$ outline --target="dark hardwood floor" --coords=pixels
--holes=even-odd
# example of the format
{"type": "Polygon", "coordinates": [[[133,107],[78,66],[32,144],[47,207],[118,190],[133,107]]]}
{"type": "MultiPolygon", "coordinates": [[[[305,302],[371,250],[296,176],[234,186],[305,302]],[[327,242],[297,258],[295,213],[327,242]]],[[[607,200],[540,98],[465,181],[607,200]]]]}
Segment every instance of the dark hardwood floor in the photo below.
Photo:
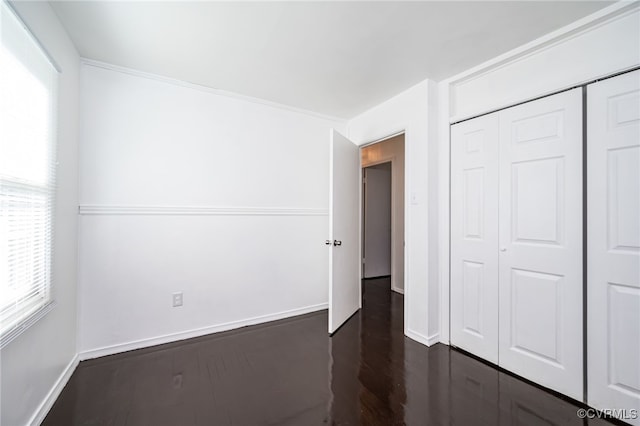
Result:
{"type": "Polygon", "coordinates": [[[428,348],[403,336],[403,297],[389,290],[390,284],[387,278],[364,281],[364,309],[354,316],[331,338],[327,336],[327,313],[323,312],[82,362],[73,375],[44,422],[44,426],[105,425],[153,426],[224,425],[420,425],[606,425],[604,420],[582,420],[575,415],[579,407],[444,345],[438,344],[428,348]]]}

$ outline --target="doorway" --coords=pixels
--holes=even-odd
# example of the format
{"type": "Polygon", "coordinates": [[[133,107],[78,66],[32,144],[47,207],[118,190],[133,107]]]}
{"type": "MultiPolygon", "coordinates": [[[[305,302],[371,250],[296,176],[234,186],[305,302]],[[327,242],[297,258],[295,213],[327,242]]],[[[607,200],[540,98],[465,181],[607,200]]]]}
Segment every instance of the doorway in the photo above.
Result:
{"type": "Polygon", "coordinates": [[[383,277],[389,278],[390,290],[404,295],[404,190],[405,165],[404,150],[404,134],[400,134],[362,147],[360,151],[363,181],[362,185],[362,212],[361,253],[363,286],[366,281],[383,277]]]}
{"type": "Polygon", "coordinates": [[[362,190],[363,208],[363,214],[362,275],[364,279],[391,277],[391,192],[392,182],[391,175],[392,167],[391,162],[383,163],[363,168],[363,186],[362,190]]]}
{"type": "Polygon", "coordinates": [[[406,266],[404,250],[405,228],[405,159],[404,132],[364,146],[359,146],[335,130],[331,128],[329,144],[330,159],[329,188],[329,238],[324,241],[330,252],[329,256],[328,305],[328,331],[331,336],[363,306],[362,255],[361,255],[363,239],[362,169],[368,167],[384,163],[391,163],[391,276],[385,279],[388,296],[403,299],[405,284],[404,279],[406,266]]]}

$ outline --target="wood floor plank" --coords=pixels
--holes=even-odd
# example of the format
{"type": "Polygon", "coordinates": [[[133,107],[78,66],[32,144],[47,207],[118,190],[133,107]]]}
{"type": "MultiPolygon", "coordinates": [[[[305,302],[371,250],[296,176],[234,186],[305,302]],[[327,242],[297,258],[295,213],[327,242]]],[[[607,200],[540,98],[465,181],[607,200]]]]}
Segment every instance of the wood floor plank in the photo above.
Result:
{"type": "Polygon", "coordinates": [[[428,348],[403,336],[403,296],[390,291],[389,278],[364,281],[364,307],[331,338],[326,333],[327,313],[323,312],[81,362],[45,420],[43,426],[124,425],[128,426],[297,425],[464,425],[604,425],[608,422],[580,420],[576,415],[578,406],[440,343],[428,348]]]}

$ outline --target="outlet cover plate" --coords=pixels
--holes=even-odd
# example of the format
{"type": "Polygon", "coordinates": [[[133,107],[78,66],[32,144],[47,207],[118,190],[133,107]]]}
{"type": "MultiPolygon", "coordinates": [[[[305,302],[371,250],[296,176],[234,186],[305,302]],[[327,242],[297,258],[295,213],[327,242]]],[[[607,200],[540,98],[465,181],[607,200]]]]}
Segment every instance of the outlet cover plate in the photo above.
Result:
{"type": "Polygon", "coordinates": [[[174,307],[179,307],[183,305],[183,293],[181,292],[177,292],[172,294],[173,306],[174,307]]]}

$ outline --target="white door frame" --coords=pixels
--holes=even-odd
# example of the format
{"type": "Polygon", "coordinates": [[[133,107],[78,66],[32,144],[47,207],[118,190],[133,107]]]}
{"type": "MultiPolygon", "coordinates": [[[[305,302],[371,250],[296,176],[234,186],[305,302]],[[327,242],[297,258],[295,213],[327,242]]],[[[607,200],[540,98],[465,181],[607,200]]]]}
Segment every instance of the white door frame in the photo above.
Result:
{"type": "MultiPolygon", "coordinates": [[[[409,244],[408,223],[409,203],[410,201],[407,182],[409,178],[409,169],[406,158],[406,145],[408,130],[407,125],[400,129],[393,130],[386,135],[359,145],[361,154],[363,148],[373,145],[403,134],[404,136],[404,151],[405,155],[404,168],[404,226],[404,257],[403,261],[404,277],[403,287],[404,301],[404,314],[403,323],[404,333],[406,336],[407,331],[408,317],[408,304],[409,290],[407,284],[409,282],[408,277],[408,264],[407,264],[409,244]]],[[[361,263],[364,232],[363,223],[363,187],[360,183],[359,207],[360,205],[360,248],[359,257],[361,263]]],[[[394,220],[395,216],[392,208],[392,214],[391,218],[392,222],[392,252],[391,256],[392,268],[392,281],[396,256],[393,242],[397,232],[395,228],[394,220]]],[[[369,165],[374,165],[392,161],[392,177],[393,175],[393,169],[396,156],[384,157],[378,162],[369,165]]],[[[362,158],[360,155],[360,181],[362,184],[363,176],[363,171],[362,158]]],[[[395,198],[392,183],[392,206],[393,206],[395,198]]],[[[363,273],[363,269],[361,264],[360,271],[360,278],[362,281],[363,273]]],[[[362,285],[360,288],[360,303],[362,303],[362,285]]]]}

